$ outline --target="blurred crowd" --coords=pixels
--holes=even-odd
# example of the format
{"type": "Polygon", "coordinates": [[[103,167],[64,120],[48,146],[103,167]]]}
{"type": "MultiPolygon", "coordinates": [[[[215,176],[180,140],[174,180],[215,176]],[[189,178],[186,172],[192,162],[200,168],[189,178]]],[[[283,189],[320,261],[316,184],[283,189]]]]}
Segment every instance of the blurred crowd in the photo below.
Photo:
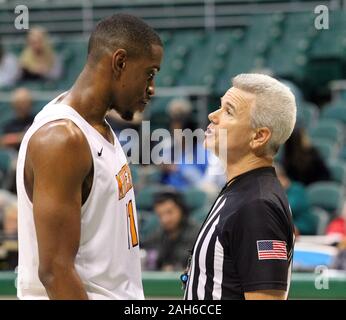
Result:
{"type": "MultiPolygon", "coordinates": [[[[179,150],[181,159],[180,163],[162,164],[155,167],[156,176],[154,183],[163,187],[161,192],[154,193],[150,214],[156,218],[155,228],[142,237],[141,245],[143,249],[143,269],[150,270],[181,271],[184,267],[197,234],[211,203],[227,180],[225,174],[219,169],[222,165],[214,155],[205,150],[200,142],[194,140],[193,144],[187,144],[184,138],[160,142],[171,156],[179,150]],[[206,210],[197,216],[192,213],[183,196],[185,192],[192,188],[203,191],[207,200],[206,210]],[[204,152],[206,161],[199,164],[196,155],[204,152]]],[[[12,99],[7,108],[13,108],[13,117],[2,122],[0,131],[0,269],[5,270],[14,269],[17,264],[16,260],[17,214],[15,172],[17,153],[24,134],[34,119],[32,92],[21,85],[27,81],[45,81],[60,78],[64,67],[50,43],[48,34],[44,29],[37,27],[31,29],[27,38],[27,43],[18,57],[4,50],[0,42],[0,87],[19,85],[12,93],[12,99]]],[[[292,135],[279,153],[275,166],[278,177],[287,194],[291,208],[297,236],[320,234],[318,217],[313,213],[313,208],[307,195],[307,188],[312,184],[319,181],[331,181],[331,175],[328,166],[318,150],[312,144],[302,124],[298,122],[292,135]]],[[[198,129],[193,110],[193,105],[189,99],[177,97],[171,100],[167,107],[169,122],[169,130],[172,134],[175,129],[198,129]]],[[[341,240],[337,243],[341,250],[334,267],[346,270],[346,205],[342,212],[331,212],[328,224],[323,230],[323,234],[338,234],[341,240]]],[[[118,135],[122,129],[130,127],[140,132],[143,115],[137,115],[132,123],[125,122],[112,111],[107,119],[118,135]]],[[[145,171],[153,165],[138,165],[132,177],[145,171]]],[[[146,186],[134,180],[136,194],[139,195],[146,186]]],[[[141,224],[141,210],[137,213],[141,224]]],[[[295,86],[296,95],[302,95],[295,86]]]]}

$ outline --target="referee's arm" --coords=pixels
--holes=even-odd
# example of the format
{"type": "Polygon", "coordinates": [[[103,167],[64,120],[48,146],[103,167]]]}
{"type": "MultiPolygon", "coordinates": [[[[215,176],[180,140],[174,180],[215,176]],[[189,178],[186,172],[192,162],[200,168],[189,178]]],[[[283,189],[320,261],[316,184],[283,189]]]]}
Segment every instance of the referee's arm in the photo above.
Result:
{"type": "Polygon", "coordinates": [[[285,300],[287,299],[287,295],[286,291],[280,290],[258,290],[260,291],[246,292],[244,293],[245,299],[248,300],[285,300]]]}
{"type": "Polygon", "coordinates": [[[289,230],[287,221],[284,221],[284,215],[281,214],[276,207],[266,201],[260,199],[247,203],[238,213],[230,241],[232,249],[231,256],[233,257],[243,290],[244,298],[248,300],[286,300],[288,295],[290,264],[287,253],[286,245],[288,241],[289,230]]]}

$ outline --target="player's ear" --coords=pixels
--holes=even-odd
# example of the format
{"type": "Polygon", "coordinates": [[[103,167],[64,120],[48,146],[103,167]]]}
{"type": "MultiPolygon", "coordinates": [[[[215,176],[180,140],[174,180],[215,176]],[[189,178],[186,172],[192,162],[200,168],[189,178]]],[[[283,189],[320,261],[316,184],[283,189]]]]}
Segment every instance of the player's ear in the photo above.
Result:
{"type": "Polygon", "coordinates": [[[124,69],[126,68],[127,52],[125,49],[118,49],[113,53],[112,60],[112,67],[113,73],[116,78],[120,76],[124,69]]]}

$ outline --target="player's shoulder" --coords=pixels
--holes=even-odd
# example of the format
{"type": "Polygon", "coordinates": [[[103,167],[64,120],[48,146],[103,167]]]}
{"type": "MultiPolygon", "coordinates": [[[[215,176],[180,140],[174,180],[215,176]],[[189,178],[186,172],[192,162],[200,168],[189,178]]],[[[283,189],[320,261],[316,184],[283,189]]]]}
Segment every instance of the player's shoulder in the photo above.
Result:
{"type": "Polygon", "coordinates": [[[85,136],[82,131],[72,120],[66,119],[61,119],[52,121],[45,124],[36,131],[31,137],[28,144],[30,148],[35,148],[37,147],[44,148],[44,150],[48,150],[56,148],[66,148],[70,149],[81,148],[87,146],[87,141],[85,136]]]}
{"type": "Polygon", "coordinates": [[[46,123],[36,131],[29,139],[27,153],[28,158],[35,164],[41,163],[42,161],[50,163],[72,163],[76,161],[80,163],[81,167],[90,168],[91,158],[90,148],[87,139],[81,130],[73,121],[66,119],[62,119],[46,123]]]}

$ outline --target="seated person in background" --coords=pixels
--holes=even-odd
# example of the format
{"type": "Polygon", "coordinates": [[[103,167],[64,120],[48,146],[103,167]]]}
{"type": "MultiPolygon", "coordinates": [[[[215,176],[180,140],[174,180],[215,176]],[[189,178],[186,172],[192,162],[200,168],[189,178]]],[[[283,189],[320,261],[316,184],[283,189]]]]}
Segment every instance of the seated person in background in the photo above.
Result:
{"type": "MultiPolygon", "coordinates": [[[[198,139],[194,138],[191,144],[184,136],[180,137],[178,134],[174,135],[175,130],[182,130],[189,129],[194,131],[196,127],[192,120],[192,106],[189,100],[183,99],[173,99],[169,104],[168,110],[170,121],[170,129],[171,135],[174,139],[173,141],[169,141],[168,140],[163,154],[169,154],[171,158],[170,164],[164,164],[161,166],[162,170],[162,175],[161,184],[169,185],[179,190],[183,190],[190,187],[198,186],[207,169],[208,163],[208,151],[206,151],[202,144],[197,141],[198,139]],[[198,156],[199,155],[200,159],[204,157],[204,161],[202,163],[198,163],[198,156]],[[178,160],[176,164],[173,162],[175,155],[178,160]],[[165,150],[170,150],[170,152],[166,152],[165,150]]],[[[204,140],[204,134],[202,130],[203,138],[204,140]]]]}
{"type": "Polygon", "coordinates": [[[345,237],[346,239],[346,202],[345,202],[343,207],[342,214],[338,217],[334,218],[329,224],[326,229],[326,235],[338,235],[341,237],[345,237]]]}
{"type": "Polygon", "coordinates": [[[345,235],[338,245],[338,250],[339,250],[337,255],[332,266],[333,269],[342,270],[346,271],[346,237],[345,235]]]}
{"type": "Polygon", "coordinates": [[[6,53],[0,41],[0,88],[5,87],[11,86],[15,84],[19,76],[19,68],[17,60],[14,54],[8,53],[6,53]]]}
{"type": "Polygon", "coordinates": [[[302,128],[296,127],[290,137],[286,142],[284,146],[282,164],[289,178],[295,181],[301,182],[305,185],[308,185],[314,182],[325,180],[330,180],[330,173],[323,159],[320,155],[317,149],[313,146],[311,144],[308,137],[302,128]]]}
{"type": "Polygon", "coordinates": [[[2,224],[1,234],[0,241],[0,249],[3,253],[0,264],[2,270],[13,270],[17,267],[18,263],[18,253],[17,230],[17,207],[16,203],[14,204],[8,205],[5,209],[2,224]]]}
{"type": "MultiPolygon", "coordinates": [[[[156,252],[156,261],[153,263],[156,270],[169,271],[181,271],[185,267],[190,253],[189,250],[191,249],[199,230],[199,225],[189,218],[189,213],[181,195],[175,192],[164,192],[157,195],[154,200],[154,209],[159,219],[160,229],[155,233],[142,242],[142,247],[148,252],[156,252]]],[[[151,258],[154,255],[150,254],[151,258]]]]}
{"type": "Polygon", "coordinates": [[[4,212],[4,214],[2,226],[2,231],[4,239],[9,240],[16,240],[17,238],[17,206],[16,204],[12,204],[8,206],[7,206],[4,212]]]}
{"type": "Polygon", "coordinates": [[[24,88],[20,88],[15,90],[12,97],[12,106],[15,113],[15,117],[6,122],[3,127],[2,134],[0,137],[0,147],[12,148],[18,150],[23,137],[26,131],[32,123],[34,119],[34,115],[32,113],[32,97],[30,91],[24,88]]]}
{"type": "Polygon", "coordinates": [[[22,71],[22,80],[46,80],[44,79],[53,80],[57,79],[61,76],[62,68],[60,58],[55,53],[49,41],[48,35],[44,29],[40,27],[35,27],[28,32],[27,45],[24,49],[20,57],[20,63],[22,71]]]}
{"type": "Polygon", "coordinates": [[[17,202],[17,197],[13,194],[6,190],[0,189],[0,225],[4,224],[3,223],[5,212],[8,207],[11,206],[15,205],[17,202]]]}
{"type": "Polygon", "coordinates": [[[305,235],[312,235],[316,234],[317,226],[317,221],[315,217],[311,212],[311,208],[308,200],[306,191],[304,185],[298,182],[290,180],[282,166],[276,163],[275,166],[277,176],[283,188],[285,189],[289,203],[291,208],[293,219],[294,224],[296,229],[296,234],[305,235]]]}

